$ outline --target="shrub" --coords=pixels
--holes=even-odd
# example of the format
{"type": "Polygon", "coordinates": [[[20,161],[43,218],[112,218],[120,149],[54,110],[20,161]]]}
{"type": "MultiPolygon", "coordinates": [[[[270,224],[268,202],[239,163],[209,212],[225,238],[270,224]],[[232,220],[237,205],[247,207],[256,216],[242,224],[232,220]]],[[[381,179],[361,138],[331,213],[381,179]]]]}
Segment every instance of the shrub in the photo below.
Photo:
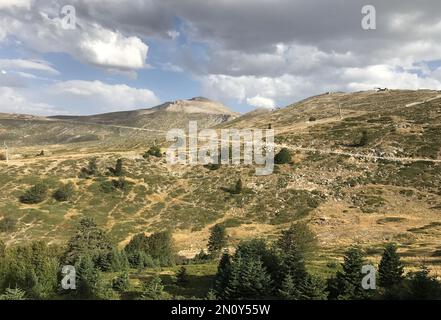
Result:
{"type": "Polygon", "coordinates": [[[158,157],[162,157],[162,155],[161,151],[159,147],[155,145],[155,146],[150,147],[150,149],[143,154],[144,159],[145,158],[149,158],[150,156],[154,156],[160,158],[158,157]]]}
{"type": "Polygon", "coordinates": [[[41,202],[45,200],[47,194],[48,188],[46,184],[42,183],[37,183],[32,187],[25,192],[20,198],[20,201],[25,204],[36,204],[41,202]]]}
{"type": "Polygon", "coordinates": [[[355,142],[350,146],[355,147],[362,147],[366,146],[369,142],[369,139],[367,130],[363,130],[361,133],[361,136],[358,141],[355,142]]]}
{"type": "Polygon", "coordinates": [[[129,290],[130,288],[129,276],[127,272],[124,272],[112,280],[112,288],[116,291],[121,292],[125,292],[129,290]]]}
{"type": "Polygon", "coordinates": [[[124,174],[123,164],[123,160],[122,159],[118,159],[116,163],[115,168],[109,167],[108,169],[111,174],[112,175],[118,177],[122,177],[124,174]]]}
{"type": "Polygon", "coordinates": [[[236,183],[234,187],[231,191],[232,194],[240,194],[242,192],[243,186],[242,181],[240,178],[236,183]]]}
{"type": "Polygon", "coordinates": [[[292,159],[291,160],[291,155],[288,149],[286,148],[282,148],[276,156],[275,155],[274,162],[277,164],[287,164],[291,163],[292,159]]]}
{"type": "Polygon", "coordinates": [[[81,177],[79,178],[89,178],[89,177],[98,175],[98,170],[97,161],[94,157],[94,159],[90,159],[87,167],[86,168],[82,168],[79,176],[81,177]]]}
{"type": "Polygon", "coordinates": [[[57,190],[55,192],[53,195],[54,199],[58,201],[63,202],[67,201],[73,196],[74,190],[74,184],[71,182],[68,183],[63,185],[57,190]]]}
{"type": "Polygon", "coordinates": [[[0,152],[0,161],[6,161],[7,159],[6,158],[6,154],[2,152],[0,152]]]}
{"type": "Polygon", "coordinates": [[[317,121],[316,117],[312,116],[309,118],[309,122],[313,122],[317,121]]]}

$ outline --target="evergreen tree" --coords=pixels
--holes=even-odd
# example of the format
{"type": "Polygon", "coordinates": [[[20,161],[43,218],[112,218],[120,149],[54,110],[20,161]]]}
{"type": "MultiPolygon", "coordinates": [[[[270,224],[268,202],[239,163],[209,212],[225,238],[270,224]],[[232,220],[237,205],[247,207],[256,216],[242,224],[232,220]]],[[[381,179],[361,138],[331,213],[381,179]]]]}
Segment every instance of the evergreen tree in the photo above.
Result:
{"type": "Polygon", "coordinates": [[[27,297],[34,299],[44,299],[52,297],[58,285],[57,275],[59,268],[58,256],[56,252],[49,247],[42,241],[37,241],[23,245],[15,246],[8,249],[4,259],[1,261],[2,269],[2,274],[0,277],[1,290],[15,286],[25,291],[27,297]]]}
{"type": "Polygon", "coordinates": [[[83,299],[99,299],[103,289],[101,275],[99,271],[95,266],[91,256],[85,255],[81,256],[75,266],[77,279],[76,282],[77,288],[76,292],[79,297],[83,299]]]}
{"type": "Polygon", "coordinates": [[[215,281],[215,286],[214,291],[217,297],[222,298],[220,299],[225,299],[225,290],[229,283],[231,275],[231,258],[228,252],[224,252],[221,258],[219,263],[215,281]]]}
{"type": "Polygon", "coordinates": [[[429,271],[426,267],[422,266],[419,271],[414,272],[409,274],[405,287],[401,290],[400,294],[400,298],[408,300],[437,300],[441,299],[441,285],[439,281],[433,276],[431,276],[429,271]]]}
{"type": "Polygon", "coordinates": [[[86,255],[90,256],[96,265],[101,267],[104,270],[108,270],[110,262],[109,261],[105,261],[106,257],[112,257],[107,255],[112,252],[114,248],[110,240],[104,231],[98,227],[92,218],[83,218],[79,223],[76,233],[68,242],[67,249],[64,255],[63,263],[74,265],[78,261],[80,257],[86,255]]]}
{"type": "Polygon", "coordinates": [[[299,291],[298,291],[296,285],[295,287],[294,281],[291,275],[287,274],[283,280],[281,286],[279,290],[279,295],[282,299],[287,300],[293,300],[297,299],[300,295],[299,291]]]}
{"type": "Polygon", "coordinates": [[[302,299],[309,300],[326,300],[327,298],[326,287],[326,283],[321,278],[309,275],[308,275],[301,286],[300,294],[300,298],[302,299]]]}
{"type": "Polygon", "coordinates": [[[119,177],[123,176],[124,174],[123,165],[123,161],[122,159],[118,159],[116,164],[115,171],[115,175],[119,177]]]}
{"type": "Polygon", "coordinates": [[[283,148],[275,155],[274,162],[276,164],[288,164],[292,162],[291,154],[287,148],[283,148]]]}
{"type": "Polygon", "coordinates": [[[382,287],[387,289],[399,284],[403,281],[404,277],[403,276],[404,270],[403,265],[397,252],[397,248],[395,244],[390,243],[386,245],[381,261],[379,265],[379,283],[382,287]]]}
{"type": "Polygon", "coordinates": [[[232,191],[233,194],[238,194],[242,193],[243,183],[242,185],[242,181],[240,178],[236,183],[232,191]]]}
{"type": "Polygon", "coordinates": [[[218,256],[223,248],[227,245],[227,238],[226,231],[225,227],[219,224],[214,225],[210,230],[210,234],[208,242],[208,251],[212,257],[218,257],[218,256]]]}
{"type": "Polygon", "coordinates": [[[148,282],[143,284],[142,294],[141,295],[141,299],[146,300],[160,300],[164,298],[164,287],[160,278],[161,277],[155,276],[152,280],[148,282]]]}
{"type": "Polygon", "coordinates": [[[348,250],[344,258],[344,262],[342,265],[342,271],[337,272],[336,279],[330,281],[331,288],[329,288],[331,299],[348,300],[358,300],[368,298],[368,292],[362,288],[362,280],[364,276],[362,273],[362,269],[364,262],[363,252],[358,247],[353,247],[348,250]]]}
{"type": "Polygon", "coordinates": [[[89,160],[88,165],[87,167],[81,169],[80,175],[80,178],[89,178],[92,176],[97,176],[98,174],[98,167],[96,158],[94,158],[89,160]]]}
{"type": "Polygon", "coordinates": [[[177,272],[176,275],[176,282],[178,285],[183,287],[187,285],[189,281],[186,267],[185,266],[181,266],[177,272]]]}
{"type": "Polygon", "coordinates": [[[258,257],[248,256],[243,257],[239,254],[238,256],[235,256],[232,266],[230,280],[225,290],[226,298],[235,300],[239,299],[263,299],[269,297],[272,290],[272,282],[271,277],[264,266],[262,262],[258,257]]]}
{"type": "Polygon", "coordinates": [[[311,255],[316,250],[318,246],[318,242],[317,238],[315,234],[308,226],[305,222],[298,222],[290,226],[288,230],[283,231],[277,242],[277,246],[282,252],[286,253],[295,250],[302,253],[302,255],[307,257],[311,255]]]}

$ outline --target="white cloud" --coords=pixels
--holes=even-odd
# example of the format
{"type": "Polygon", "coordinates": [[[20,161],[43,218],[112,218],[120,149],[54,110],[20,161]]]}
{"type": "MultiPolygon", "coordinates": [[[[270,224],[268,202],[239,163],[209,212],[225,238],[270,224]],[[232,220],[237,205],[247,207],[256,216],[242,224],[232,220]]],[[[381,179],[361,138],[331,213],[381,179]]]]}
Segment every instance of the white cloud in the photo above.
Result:
{"type": "Polygon", "coordinates": [[[250,105],[259,108],[265,108],[272,109],[276,107],[275,103],[273,99],[266,98],[259,95],[256,96],[252,98],[247,98],[246,102],[250,105]]]}
{"type": "Polygon", "coordinates": [[[7,113],[31,114],[36,115],[53,115],[62,112],[54,106],[44,103],[33,102],[28,100],[24,95],[14,89],[5,87],[0,87],[0,112],[7,113]]]}
{"type": "Polygon", "coordinates": [[[149,47],[137,36],[126,36],[117,29],[109,29],[95,22],[82,19],[77,12],[76,26],[75,30],[65,30],[62,26],[62,20],[58,11],[59,7],[54,2],[51,6],[39,1],[32,4],[29,10],[20,9],[14,10],[6,14],[1,14],[0,25],[0,41],[5,40],[8,35],[12,35],[20,41],[26,48],[43,53],[54,52],[60,52],[67,53],[84,62],[110,70],[118,70],[127,71],[140,69],[145,67],[149,47]]]}
{"type": "Polygon", "coordinates": [[[57,75],[60,73],[50,65],[47,61],[37,60],[12,59],[0,59],[0,67],[4,70],[15,70],[13,69],[26,70],[41,71],[53,75],[57,75]]]}
{"type": "Polygon", "coordinates": [[[31,6],[32,0],[2,0],[0,3],[0,10],[3,9],[20,8],[24,8],[29,9],[31,6]]]}
{"type": "Polygon", "coordinates": [[[118,84],[114,85],[104,83],[100,81],[91,81],[71,80],[73,81],[60,82],[48,87],[47,91],[49,95],[57,97],[60,104],[69,108],[74,112],[81,106],[85,107],[92,106],[93,110],[88,109],[88,113],[95,112],[108,112],[141,108],[147,108],[159,104],[159,99],[151,90],[145,89],[139,89],[130,87],[124,84],[118,84]]]}
{"type": "Polygon", "coordinates": [[[104,29],[95,24],[89,29],[87,33],[83,33],[79,44],[78,45],[78,54],[86,61],[93,64],[104,67],[120,69],[139,69],[145,67],[145,63],[148,51],[148,46],[142,42],[138,37],[125,37],[120,33],[104,29]]]}

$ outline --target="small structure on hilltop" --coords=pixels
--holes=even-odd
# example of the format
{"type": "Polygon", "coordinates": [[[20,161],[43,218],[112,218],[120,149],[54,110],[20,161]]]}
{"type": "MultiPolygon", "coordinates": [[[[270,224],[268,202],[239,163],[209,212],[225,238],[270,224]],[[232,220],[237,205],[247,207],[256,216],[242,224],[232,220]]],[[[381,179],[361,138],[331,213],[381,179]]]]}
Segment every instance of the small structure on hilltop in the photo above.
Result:
{"type": "Polygon", "coordinates": [[[375,88],[376,92],[385,92],[390,90],[387,88],[382,88],[378,87],[380,88],[375,88]]]}

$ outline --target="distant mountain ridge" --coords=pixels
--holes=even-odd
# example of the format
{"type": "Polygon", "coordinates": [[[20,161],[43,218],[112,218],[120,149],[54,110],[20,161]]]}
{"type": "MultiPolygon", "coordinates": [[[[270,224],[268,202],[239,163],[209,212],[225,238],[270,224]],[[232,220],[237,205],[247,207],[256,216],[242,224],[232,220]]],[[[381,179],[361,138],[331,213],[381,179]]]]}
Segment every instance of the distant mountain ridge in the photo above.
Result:
{"type": "Polygon", "coordinates": [[[67,116],[61,115],[48,117],[48,119],[67,120],[89,123],[111,124],[130,125],[135,125],[145,127],[142,123],[143,120],[146,120],[153,115],[154,118],[158,117],[158,113],[167,112],[190,114],[194,115],[199,114],[201,118],[203,115],[218,116],[220,122],[231,120],[239,116],[239,114],[232,111],[229,108],[222,104],[203,97],[197,97],[187,100],[179,100],[171,102],[167,102],[155,107],[146,109],[140,109],[128,111],[122,111],[85,116],[67,116]]]}

